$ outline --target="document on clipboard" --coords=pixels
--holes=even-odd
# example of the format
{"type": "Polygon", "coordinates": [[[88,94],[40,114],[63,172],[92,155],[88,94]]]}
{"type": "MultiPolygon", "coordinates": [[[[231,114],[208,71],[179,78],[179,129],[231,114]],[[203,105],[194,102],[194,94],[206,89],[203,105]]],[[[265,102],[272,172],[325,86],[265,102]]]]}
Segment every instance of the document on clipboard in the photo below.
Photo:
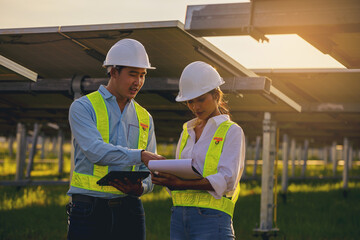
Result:
{"type": "Polygon", "coordinates": [[[194,168],[192,163],[192,159],[168,159],[164,160],[150,160],[148,164],[148,168],[153,172],[157,171],[159,172],[163,172],[172,174],[180,178],[188,180],[193,179],[199,179],[203,178],[201,174],[194,168]]]}

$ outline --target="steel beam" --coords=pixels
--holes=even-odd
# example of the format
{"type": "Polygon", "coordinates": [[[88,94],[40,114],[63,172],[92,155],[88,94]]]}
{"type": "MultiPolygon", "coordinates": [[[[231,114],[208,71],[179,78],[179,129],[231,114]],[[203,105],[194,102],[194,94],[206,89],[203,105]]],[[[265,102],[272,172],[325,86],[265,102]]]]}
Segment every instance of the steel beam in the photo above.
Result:
{"type": "Polygon", "coordinates": [[[1,65],[11,70],[16,73],[29,79],[36,82],[38,77],[38,74],[17,63],[1,55],[0,56],[0,65],[1,65]]]}

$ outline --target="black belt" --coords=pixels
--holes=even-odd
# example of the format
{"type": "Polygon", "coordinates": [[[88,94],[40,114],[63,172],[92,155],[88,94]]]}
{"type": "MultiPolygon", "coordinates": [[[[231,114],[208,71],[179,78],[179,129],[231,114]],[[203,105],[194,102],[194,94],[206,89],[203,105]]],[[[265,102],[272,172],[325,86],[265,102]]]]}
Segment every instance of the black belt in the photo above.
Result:
{"type": "Polygon", "coordinates": [[[137,199],[136,197],[132,197],[130,196],[115,198],[111,199],[107,199],[96,197],[89,196],[80,194],[73,194],[72,197],[72,201],[84,202],[88,203],[101,202],[107,203],[110,206],[117,205],[121,205],[124,201],[128,201],[133,199],[137,199]]]}
{"type": "Polygon", "coordinates": [[[83,202],[92,203],[94,202],[96,198],[91,196],[84,195],[78,194],[73,194],[72,197],[72,201],[76,201],[83,202]]]}

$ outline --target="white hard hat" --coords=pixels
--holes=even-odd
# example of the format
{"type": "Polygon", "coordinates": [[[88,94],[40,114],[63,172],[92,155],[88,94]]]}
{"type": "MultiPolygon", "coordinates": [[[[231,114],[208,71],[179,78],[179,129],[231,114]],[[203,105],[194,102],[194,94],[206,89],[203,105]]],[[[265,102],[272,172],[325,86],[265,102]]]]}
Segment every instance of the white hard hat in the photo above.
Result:
{"type": "Polygon", "coordinates": [[[216,88],[225,83],[218,73],[215,68],[204,62],[200,61],[195,62],[191,63],[185,67],[180,78],[179,85],[179,92],[176,98],[177,102],[187,101],[193,99],[202,95],[216,88]]]}
{"type": "Polygon", "coordinates": [[[108,52],[105,60],[103,65],[104,67],[115,66],[122,66],[142,68],[149,69],[155,69],[155,67],[151,67],[148,56],[144,47],[141,43],[136,40],[132,39],[122,39],[112,46],[108,52]]]}

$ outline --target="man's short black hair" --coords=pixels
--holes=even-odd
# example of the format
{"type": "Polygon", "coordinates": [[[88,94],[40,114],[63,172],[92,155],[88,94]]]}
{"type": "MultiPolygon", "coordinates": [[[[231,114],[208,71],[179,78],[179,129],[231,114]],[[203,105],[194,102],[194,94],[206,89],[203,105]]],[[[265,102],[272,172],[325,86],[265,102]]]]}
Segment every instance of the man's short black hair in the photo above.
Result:
{"type": "MultiPolygon", "coordinates": [[[[122,69],[126,67],[124,66],[115,66],[115,68],[118,72],[120,74],[122,69]]],[[[109,70],[107,74],[109,78],[110,77],[111,77],[110,71],[109,70]]]]}

